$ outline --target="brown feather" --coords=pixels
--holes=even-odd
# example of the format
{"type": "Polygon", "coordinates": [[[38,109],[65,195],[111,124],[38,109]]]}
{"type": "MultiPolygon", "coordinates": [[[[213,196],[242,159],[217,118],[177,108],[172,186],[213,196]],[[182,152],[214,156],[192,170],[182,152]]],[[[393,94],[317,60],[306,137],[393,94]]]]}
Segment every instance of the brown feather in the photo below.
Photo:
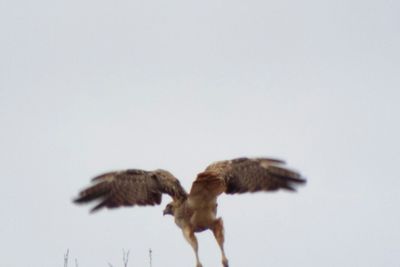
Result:
{"type": "Polygon", "coordinates": [[[215,162],[208,166],[205,171],[199,174],[190,191],[190,195],[212,194],[215,197],[224,192],[228,194],[264,191],[274,191],[280,189],[285,189],[291,191],[295,191],[295,187],[306,182],[298,172],[289,169],[284,165],[285,161],[268,158],[257,158],[253,159],[245,158],[238,158],[232,160],[215,162]],[[214,187],[214,190],[208,189],[214,187]]]}
{"type": "Polygon", "coordinates": [[[123,206],[132,206],[137,205],[141,206],[148,205],[157,205],[161,203],[163,193],[169,194],[173,199],[185,199],[187,194],[178,181],[173,175],[166,171],[162,170],[153,171],[133,170],[125,170],[127,171],[111,172],[100,175],[92,179],[95,184],[80,192],[79,197],[73,201],[79,204],[98,200],[99,202],[91,211],[95,211],[103,207],[112,208],[123,206]]]}

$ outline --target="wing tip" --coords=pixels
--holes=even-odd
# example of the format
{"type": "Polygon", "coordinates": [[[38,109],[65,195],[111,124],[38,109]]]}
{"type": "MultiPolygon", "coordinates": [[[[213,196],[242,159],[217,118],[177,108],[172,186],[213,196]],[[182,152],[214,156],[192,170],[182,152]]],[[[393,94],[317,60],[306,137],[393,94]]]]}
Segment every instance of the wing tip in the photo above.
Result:
{"type": "Polygon", "coordinates": [[[293,178],[295,177],[291,177],[287,178],[287,183],[283,186],[281,187],[284,189],[291,192],[297,192],[297,190],[300,186],[304,186],[307,184],[307,180],[303,177],[299,175],[299,177],[293,178]]]}
{"type": "Polygon", "coordinates": [[[73,199],[72,200],[73,203],[76,204],[81,205],[79,204],[84,204],[90,201],[85,198],[88,197],[81,194],[79,196],[73,199]]]}
{"type": "Polygon", "coordinates": [[[89,213],[92,214],[97,213],[100,209],[104,207],[104,205],[105,204],[101,203],[99,204],[94,207],[90,209],[89,213]]]}
{"type": "Polygon", "coordinates": [[[84,202],[80,200],[82,199],[78,198],[74,198],[76,199],[72,199],[72,203],[76,204],[80,205],[78,204],[83,204],[84,202]]]}

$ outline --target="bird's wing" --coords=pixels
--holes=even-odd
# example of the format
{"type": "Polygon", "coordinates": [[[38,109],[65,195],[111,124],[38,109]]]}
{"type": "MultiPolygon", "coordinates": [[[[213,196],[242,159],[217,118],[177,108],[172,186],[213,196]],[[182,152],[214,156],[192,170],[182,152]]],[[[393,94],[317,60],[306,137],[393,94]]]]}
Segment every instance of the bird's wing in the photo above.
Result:
{"type": "Polygon", "coordinates": [[[220,194],[224,192],[228,194],[263,191],[274,191],[280,189],[285,189],[291,191],[295,191],[297,185],[303,184],[307,181],[297,172],[289,169],[285,166],[285,162],[277,159],[261,158],[237,158],[237,159],[215,162],[208,166],[205,171],[198,174],[197,178],[193,183],[189,196],[195,198],[199,196],[210,200],[215,199],[220,194]]]}
{"type": "Polygon", "coordinates": [[[161,203],[162,193],[170,195],[174,200],[181,199],[186,199],[187,194],[176,177],[167,171],[163,170],[149,171],[131,169],[133,170],[128,170],[105,173],[96,177],[91,180],[94,184],[80,192],[78,197],[73,201],[76,203],[85,203],[97,200],[100,202],[90,211],[95,211],[103,207],[114,208],[122,206],[147,205],[157,205],[161,203]]]}

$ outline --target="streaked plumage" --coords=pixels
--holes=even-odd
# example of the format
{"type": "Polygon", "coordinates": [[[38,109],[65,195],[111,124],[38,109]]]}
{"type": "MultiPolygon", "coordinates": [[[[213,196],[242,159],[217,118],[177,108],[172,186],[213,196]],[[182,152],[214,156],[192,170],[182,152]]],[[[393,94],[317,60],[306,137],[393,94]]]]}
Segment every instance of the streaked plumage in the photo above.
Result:
{"type": "Polygon", "coordinates": [[[296,186],[306,182],[298,172],[288,169],[283,161],[274,159],[262,158],[240,158],[231,160],[215,162],[210,165],[202,172],[198,174],[188,195],[177,178],[167,171],[163,170],[147,171],[136,169],[106,173],[92,179],[95,184],[80,192],[79,197],[73,201],[77,203],[84,203],[98,200],[99,202],[91,211],[95,211],[104,207],[109,208],[115,208],[123,206],[146,205],[160,205],[163,193],[172,197],[173,201],[166,206],[164,214],[169,214],[174,216],[176,224],[182,229],[185,237],[195,251],[197,267],[202,267],[198,257],[198,244],[194,233],[208,229],[212,230],[221,249],[223,266],[228,267],[228,261],[223,250],[224,235],[222,218],[216,218],[217,208],[217,197],[223,193],[231,194],[264,191],[275,191],[281,189],[295,191],[296,186]]]}

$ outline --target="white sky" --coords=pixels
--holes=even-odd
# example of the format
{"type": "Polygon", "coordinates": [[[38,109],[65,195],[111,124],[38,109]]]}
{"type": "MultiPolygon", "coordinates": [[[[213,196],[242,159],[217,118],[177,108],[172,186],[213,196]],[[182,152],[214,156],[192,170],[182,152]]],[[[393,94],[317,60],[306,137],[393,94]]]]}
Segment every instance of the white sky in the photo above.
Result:
{"type": "MultiPolygon", "coordinates": [[[[168,196],[160,207],[124,209],[88,215],[89,208],[73,206],[70,200],[88,183],[91,177],[105,171],[124,168],[167,169],[181,179],[188,190],[195,175],[213,161],[243,156],[271,156],[285,159],[308,178],[309,183],[296,194],[280,193],[221,197],[219,212],[224,218],[226,230],[226,252],[232,266],[273,267],[312,266],[400,266],[399,166],[400,160],[400,106],[400,1],[376,0],[239,1],[235,0],[172,1],[40,0],[1,0],[0,6],[0,159],[2,172],[0,237],[1,266],[62,267],[63,255],[69,247],[72,261],[77,257],[80,267],[107,266],[107,261],[122,267],[122,249],[131,250],[130,266],[148,266],[148,248],[153,248],[153,267],[194,266],[194,255],[170,217],[161,217],[168,196]]],[[[201,258],[205,267],[220,266],[220,254],[211,233],[198,234],[201,258]]]]}

